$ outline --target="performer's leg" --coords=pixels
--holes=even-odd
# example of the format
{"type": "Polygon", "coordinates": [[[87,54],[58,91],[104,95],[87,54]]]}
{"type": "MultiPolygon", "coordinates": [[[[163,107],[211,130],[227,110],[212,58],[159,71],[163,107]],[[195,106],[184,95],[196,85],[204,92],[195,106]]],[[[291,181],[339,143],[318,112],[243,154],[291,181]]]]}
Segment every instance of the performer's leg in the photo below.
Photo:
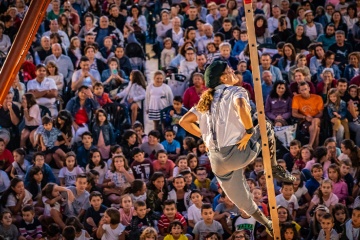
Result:
{"type": "Polygon", "coordinates": [[[244,171],[243,169],[240,169],[223,176],[217,176],[218,181],[220,184],[223,190],[232,202],[239,208],[243,210],[254,217],[255,219],[266,227],[271,229],[271,222],[258,208],[255,202],[254,202],[245,178],[244,171]]]}

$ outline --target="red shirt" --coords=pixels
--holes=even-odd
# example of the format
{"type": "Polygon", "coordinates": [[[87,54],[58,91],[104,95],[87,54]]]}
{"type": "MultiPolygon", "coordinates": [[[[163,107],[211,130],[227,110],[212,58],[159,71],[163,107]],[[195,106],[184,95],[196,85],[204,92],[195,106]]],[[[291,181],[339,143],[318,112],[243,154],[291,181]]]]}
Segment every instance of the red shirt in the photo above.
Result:
{"type": "Polygon", "coordinates": [[[102,97],[101,95],[100,97],[95,95],[95,98],[97,102],[98,102],[101,107],[108,103],[113,103],[111,99],[110,99],[108,94],[107,93],[103,93],[102,97]]]}
{"type": "MultiPolygon", "coordinates": [[[[190,87],[184,92],[183,99],[183,104],[185,108],[189,109],[196,105],[199,102],[201,94],[199,95],[196,91],[195,87],[193,86],[191,87],[190,87]]],[[[207,89],[204,85],[203,90],[204,92],[207,89]]]]}
{"type": "MultiPolygon", "coordinates": [[[[162,229],[168,230],[167,229],[170,223],[170,221],[167,216],[166,216],[163,214],[160,219],[158,223],[158,226],[159,230],[162,229]]],[[[175,215],[174,221],[175,220],[176,220],[180,221],[184,228],[187,226],[185,218],[179,213],[177,212],[175,215]]]]}
{"type": "Polygon", "coordinates": [[[79,125],[86,124],[88,121],[89,120],[85,109],[84,108],[80,108],[76,114],[75,115],[74,119],[75,123],[79,125]]]}
{"type": "Polygon", "coordinates": [[[2,154],[0,154],[0,169],[4,170],[5,171],[14,161],[14,159],[12,153],[7,149],[6,148],[2,154]]]}

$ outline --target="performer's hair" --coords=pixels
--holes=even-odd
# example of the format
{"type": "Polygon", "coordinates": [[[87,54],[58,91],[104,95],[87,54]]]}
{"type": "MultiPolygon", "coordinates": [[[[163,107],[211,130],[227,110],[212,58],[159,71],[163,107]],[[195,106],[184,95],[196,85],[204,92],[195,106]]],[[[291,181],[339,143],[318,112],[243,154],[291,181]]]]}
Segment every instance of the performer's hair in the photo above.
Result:
{"type": "Polygon", "coordinates": [[[209,203],[204,203],[201,207],[201,211],[202,213],[204,209],[212,209],[212,205],[209,203]]]}
{"type": "Polygon", "coordinates": [[[202,113],[204,113],[208,111],[210,107],[213,100],[213,96],[214,96],[215,89],[212,89],[210,88],[204,92],[201,96],[199,101],[196,107],[196,110],[202,113]]]}

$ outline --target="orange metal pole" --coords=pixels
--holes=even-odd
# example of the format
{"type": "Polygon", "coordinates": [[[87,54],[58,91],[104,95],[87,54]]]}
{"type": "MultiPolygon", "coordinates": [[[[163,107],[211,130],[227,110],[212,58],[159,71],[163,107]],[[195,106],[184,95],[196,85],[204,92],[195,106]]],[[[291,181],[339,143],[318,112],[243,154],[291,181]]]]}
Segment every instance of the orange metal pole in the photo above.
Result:
{"type": "Polygon", "coordinates": [[[3,103],[8,92],[13,82],[16,75],[20,69],[25,58],[36,34],[41,23],[45,16],[47,8],[51,0],[33,0],[30,5],[28,10],[23,20],[17,35],[7,56],[3,66],[0,73],[0,103],[3,103]]]}

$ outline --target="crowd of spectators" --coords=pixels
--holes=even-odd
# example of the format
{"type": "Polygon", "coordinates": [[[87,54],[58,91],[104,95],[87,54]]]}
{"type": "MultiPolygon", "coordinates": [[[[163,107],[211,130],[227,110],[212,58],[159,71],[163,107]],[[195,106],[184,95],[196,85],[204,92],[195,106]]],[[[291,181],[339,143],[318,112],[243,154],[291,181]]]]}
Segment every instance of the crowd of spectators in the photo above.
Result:
{"type": "MultiPolygon", "coordinates": [[[[179,124],[181,117],[198,102],[201,95],[206,89],[203,75],[208,64],[219,59],[227,61],[238,79],[237,86],[247,89],[253,113],[256,105],[247,31],[247,27],[254,27],[256,36],[265,114],[278,130],[297,124],[296,138],[286,146],[278,145],[277,162],[298,179],[292,184],[274,181],[282,239],[360,239],[360,50],[360,1],[338,0],[253,0],[254,23],[246,23],[243,0],[133,0],[52,0],[25,60],[0,108],[0,239],[117,239],[146,240],[155,239],[178,240],[265,239],[269,237],[264,228],[245,212],[234,205],[222,190],[213,173],[203,140],[188,134],[179,124]],[[159,65],[152,78],[145,74],[143,60],[152,54],[144,48],[152,42],[159,65]],[[150,119],[154,124],[145,132],[144,119],[150,119]]],[[[8,54],[32,0],[0,0],[0,61],[8,54]]],[[[259,208],[270,218],[263,159],[259,156],[245,172],[248,185],[259,208]]]]}

